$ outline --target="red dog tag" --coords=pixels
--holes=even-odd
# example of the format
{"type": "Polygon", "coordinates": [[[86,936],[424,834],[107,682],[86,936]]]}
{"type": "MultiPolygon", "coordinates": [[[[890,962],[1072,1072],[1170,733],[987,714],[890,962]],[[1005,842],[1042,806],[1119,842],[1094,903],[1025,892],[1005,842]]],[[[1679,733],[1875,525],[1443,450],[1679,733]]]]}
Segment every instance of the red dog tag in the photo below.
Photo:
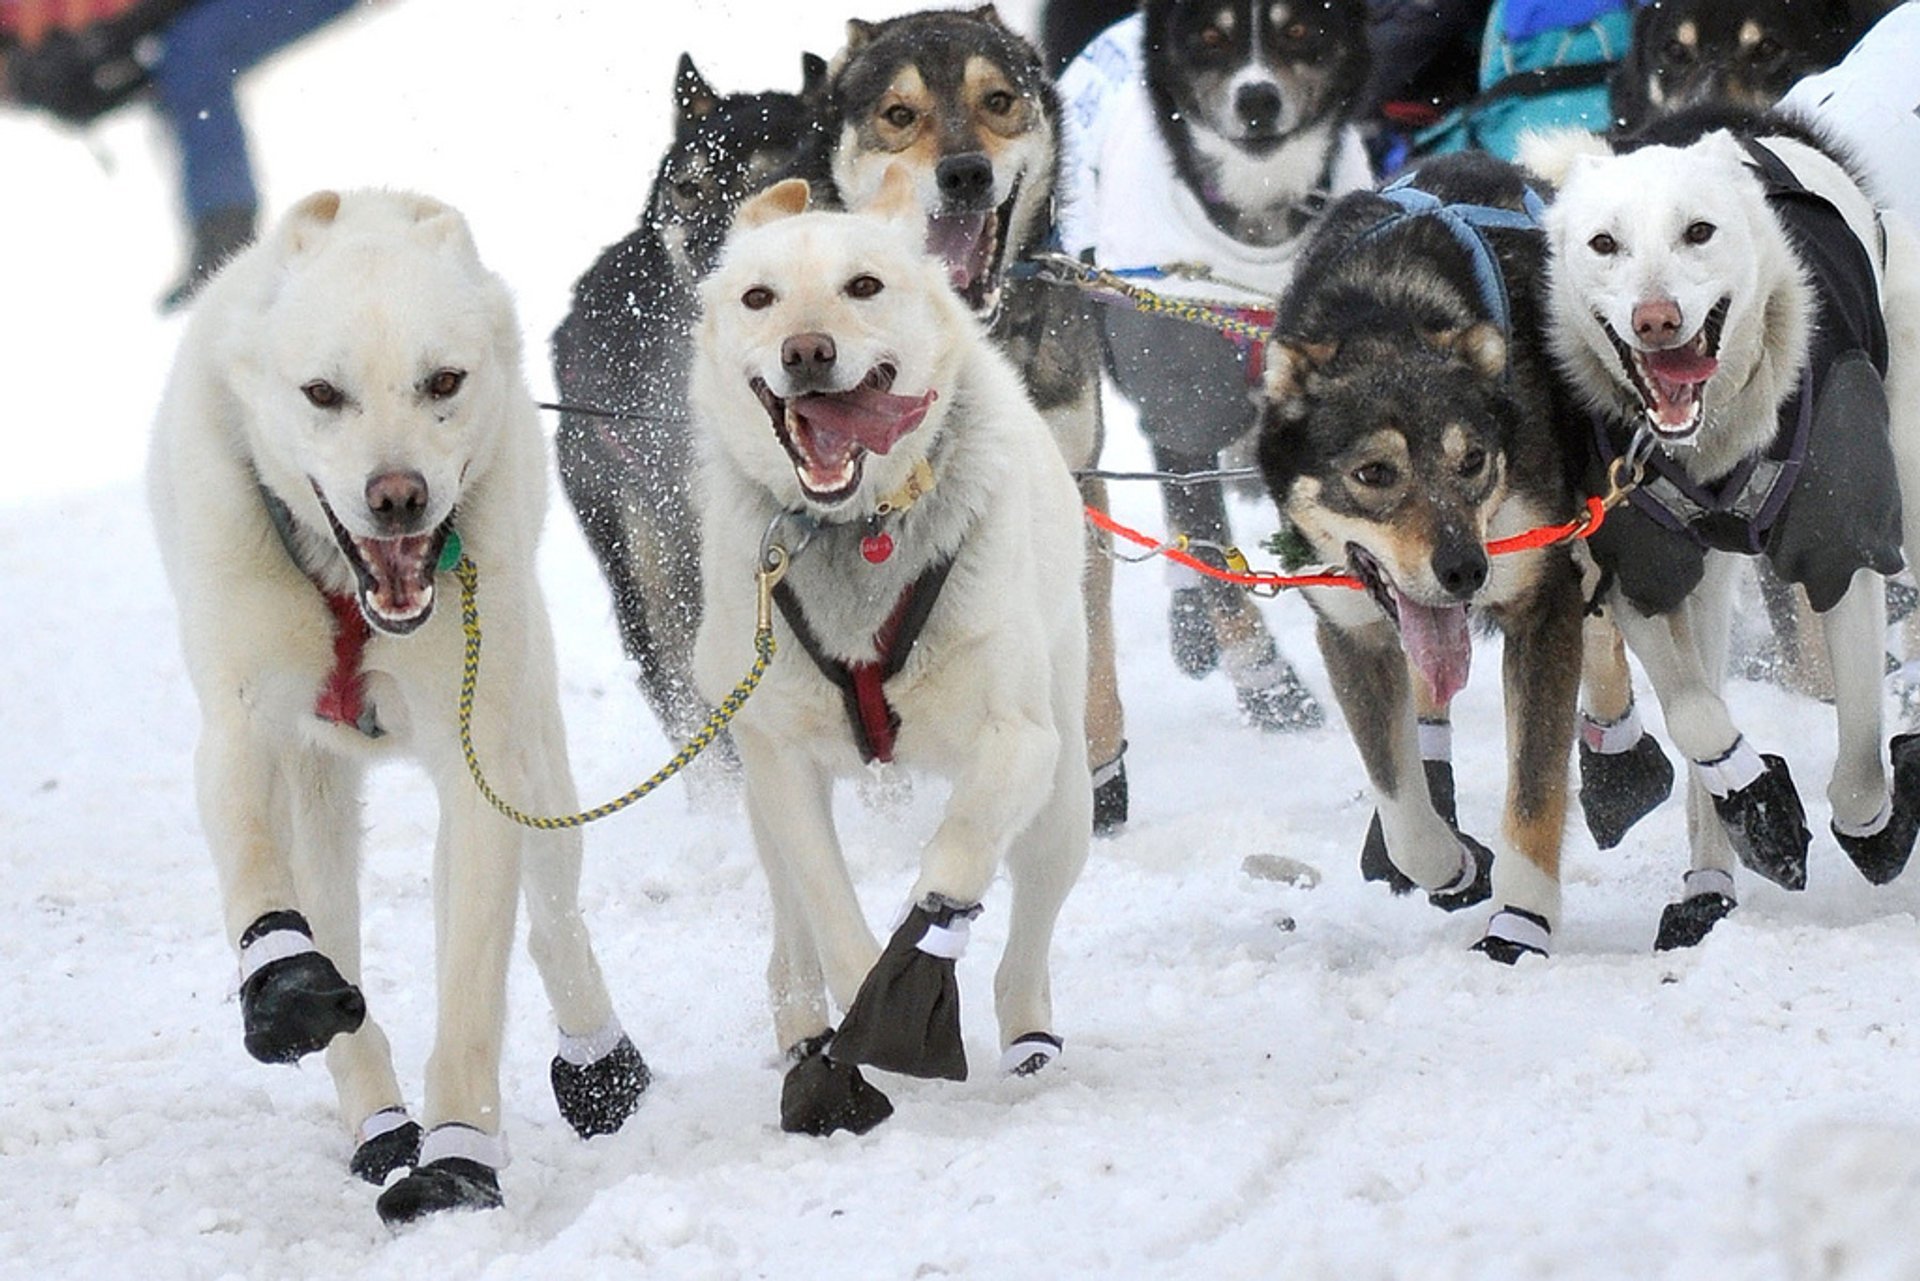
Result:
{"type": "Polygon", "coordinates": [[[863,556],[869,563],[880,564],[890,557],[894,549],[894,544],[890,534],[884,531],[864,536],[860,543],[860,549],[863,556]]]}

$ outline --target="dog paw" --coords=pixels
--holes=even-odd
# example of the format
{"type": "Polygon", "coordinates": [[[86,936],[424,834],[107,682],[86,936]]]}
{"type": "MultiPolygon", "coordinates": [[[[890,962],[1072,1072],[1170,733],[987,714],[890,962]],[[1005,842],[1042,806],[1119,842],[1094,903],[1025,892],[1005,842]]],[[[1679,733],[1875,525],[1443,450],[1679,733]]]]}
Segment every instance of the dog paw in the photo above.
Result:
{"type": "Polygon", "coordinates": [[[651,1072],[631,1040],[623,1033],[609,1051],[585,1064],[575,1064],[562,1055],[552,1059],[550,1075],[553,1092],[561,1115],[582,1139],[617,1132],[638,1106],[651,1081],[651,1072]]]}
{"type": "Polygon", "coordinates": [[[887,1119],[894,1110],[886,1095],[865,1080],[856,1065],[835,1062],[825,1053],[834,1036],[830,1030],[800,1043],[788,1052],[793,1064],[784,1077],[781,1098],[781,1130],[823,1137],[840,1130],[863,1135],[887,1119]]]}
{"type": "Polygon", "coordinates": [[[1749,869],[1790,891],[1805,889],[1810,834],[1806,826],[1804,810],[1785,760],[1777,755],[1762,755],[1763,772],[1747,785],[1712,799],[1737,857],[1749,869]]]}
{"type": "MultiPolygon", "coordinates": [[[[1384,882],[1395,895],[1405,895],[1417,887],[1392,861],[1377,810],[1373,815],[1362,848],[1360,863],[1363,880],[1370,882],[1384,882]]],[[[1422,762],[1430,799],[1436,812],[1458,832],[1454,779],[1450,760],[1430,759],[1422,762]]]]}
{"type": "Polygon", "coordinates": [[[1885,885],[1898,877],[1905,868],[1920,830],[1920,734],[1906,734],[1892,739],[1893,787],[1890,816],[1879,832],[1864,836],[1845,834],[1835,825],[1832,830],[1837,842],[1866,880],[1873,885],[1885,885]]]}
{"type": "Polygon", "coordinates": [[[375,1186],[382,1186],[394,1171],[417,1164],[424,1132],[422,1127],[408,1117],[404,1108],[394,1107],[373,1114],[361,1127],[363,1138],[350,1158],[349,1167],[351,1173],[375,1186]]]}
{"type": "Polygon", "coordinates": [[[1049,1065],[1060,1054],[1063,1044],[1061,1039],[1048,1033],[1036,1032],[1022,1035],[1014,1040],[1004,1052],[1001,1061],[1001,1069],[1004,1074],[1023,1077],[1035,1075],[1049,1065]]]}
{"type": "Polygon", "coordinates": [[[353,1032],[363,1024],[367,1010],[362,992],[342,976],[332,961],[312,947],[310,929],[298,912],[282,911],[263,915],[240,937],[243,967],[263,952],[283,946],[291,953],[279,955],[251,969],[240,988],[244,1045],[251,1056],[263,1063],[287,1063],[324,1048],[336,1035],[353,1032]]]}
{"type": "Polygon", "coordinates": [[[968,921],[980,911],[979,905],[954,905],[935,896],[910,910],[863,982],[834,1039],[831,1052],[836,1062],[864,1065],[917,1077],[966,1080],[967,1065],[960,1033],[959,998],[954,964],[965,947],[968,921]]]}
{"type": "Polygon", "coordinates": [[[1614,848],[1631,828],[1672,794],[1674,768],[1652,734],[1642,734],[1632,747],[1618,753],[1601,753],[1582,742],[1579,746],[1580,802],[1589,832],[1600,849],[1614,848]]]}
{"type": "Polygon", "coordinates": [[[1270,732],[1299,732],[1321,727],[1326,719],[1324,711],[1292,666],[1276,655],[1272,658],[1278,669],[1271,684],[1236,688],[1236,700],[1243,715],[1258,728],[1270,732]]]}
{"type": "Polygon", "coordinates": [[[1668,905],[1663,909],[1654,945],[1655,952],[1695,947],[1704,940],[1716,925],[1736,908],[1737,903],[1731,896],[1718,892],[1706,892],[1693,895],[1668,905]]]}
{"type": "Polygon", "coordinates": [[[375,1206],[381,1219],[388,1227],[399,1227],[435,1213],[451,1210],[482,1210],[498,1208],[504,1204],[496,1171],[478,1161],[457,1157],[446,1157],[417,1167],[380,1195],[375,1206]]]}
{"type": "Polygon", "coordinates": [[[1524,956],[1532,955],[1544,957],[1550,954],[1551,928],[1545,917],[1524,909],[1503,907],[1493,915],[1482,938],[1471,948],[1502,964],[1514,965],[1524,956]]]}
{"type": "Polygon", "coordinates": [[[1112,761],[1093,771],[1093,810],[1092,829],[1095,836],[1112,835],[1125,826],[1129,813],[1129,796],[1124,754],[1126,746],[1123,742],[1120,753],[1112,761]]]}
{"type": "Polygon", "coordinates": [[[1456,831],[1462,850],[1462,872],[1453,884],[1428,892],[1428,902],[1444,911],[1454,912],[1486,902],[1491,896],[1491,872],[1494,855],[1488,847],[1471,837],[1456,831]]]}
{"type": "Polygon", "coordinates": [[[1174,590],[1170,602],[1168,620],[1171,651],[1176,666],[1187,676],[1198,679],[1210,674],[1220,663],[1220,649],[1203,587],[1188,587],[1174,590]]]}

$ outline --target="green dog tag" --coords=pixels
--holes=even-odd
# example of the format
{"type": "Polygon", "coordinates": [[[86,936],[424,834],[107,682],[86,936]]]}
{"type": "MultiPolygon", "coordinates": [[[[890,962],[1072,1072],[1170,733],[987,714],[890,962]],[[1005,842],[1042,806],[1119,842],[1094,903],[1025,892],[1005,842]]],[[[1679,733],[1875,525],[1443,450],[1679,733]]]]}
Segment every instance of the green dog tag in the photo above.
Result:
{"type": "Polygon", "coordinates": [[[447,537],[441,550],[437,565],[439,571],[451,571],[459,562],[463,553],[462,543],[457,530],[449,529],[447,537]]]}

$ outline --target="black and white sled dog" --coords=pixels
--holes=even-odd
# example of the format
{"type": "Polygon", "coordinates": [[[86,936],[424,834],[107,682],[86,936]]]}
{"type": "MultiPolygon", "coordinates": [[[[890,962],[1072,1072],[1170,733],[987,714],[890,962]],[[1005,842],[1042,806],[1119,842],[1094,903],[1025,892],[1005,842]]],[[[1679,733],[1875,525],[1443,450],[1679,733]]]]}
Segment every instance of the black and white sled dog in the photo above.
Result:
{"type": "Polygon", "coordinates": [[[1663,119],[1620,155],[1587,136],[1536,140],[1528,163],[1564,179],[1549,217],[1552,258],[1549,322],[1556,359],[1594,415],[1595,467],[1644,459],[1646,479],[1589,544],[1610,585],[1611,611],[1654,686],[1674,742],[1695,765],[1688,799],[1693,870],[1661,925],[1662,946],[1695,942],[1734,905],[1732,858],[1791,890],[1805,886],[1809,832],[1785,759],[1761,753],[1738,731],[1718,693],[1728,647],[1729,577],[1740,556],[1764,555],[1783,580],[1801,586],[1823,621],[1833,670],[1840,745],[1828,792],[1835,838],[1869,882],[1886,883],[1905,867],[1920,821],[1920,736],[1892,741],[1892,787],[1881,741],[1883,582],[1920,543],[1920,504],[1910,500],[1920,464],[1920,250],[1900,219],[1881,219],[1833,146],[1788,118],[1704,110],[1663,119]]]}
{"type": "Polygon", "coordinates": [[[1498,907],[1478,948],[1503,961],[1547,951],[1560,911],[1559,861],[1581,657],[1582,594],[1574,556],[1566,544],[1489,557],[1487,542],[1571,519],[1582,439],[1542,338],[1540,299],[1545,253],[1539,198],[1520,170],[1488,155],[1470,153],[1434,160],[1382,192],[1348,194],[1325,210],[1283,299],[1268,355],[1259,457],[1267,483],[1286,518],[1324,560],[1345,565],[1366,589],[1310,588],[1325,664],[1377,796],[1376,878],[1425,887],[1436,904],[1453,911],[1493,896],[1498,907]],[[1513,853],[1498,857],[1457,829],[1444,719],[1416,719],[1416,706],[1445,709],[1469,675],[1472,615],[1503,629],[1509,770],[1504,836],[1513,853]]]}
{"type": "Polygon", "coordinates": [[[1617,128],[1633,134],[1660,114],[1710,104],[1733,105],[1761,111],[1774,105],[1800,78],[1835,64],[1864,31],[1863,15],[1847,0],[1665,0],[1637,8],[1629,48],[1610,76],[1610,97],[1617,128]]]}
{"type": "MultiPolygon", "coordinates": [[[[1092,467],[1101,449],[1098,336],[1093,318],[1080,294],[1010,270],[1051,241],[1060,176],[1062,128],[1059,99],[1035,48],[1004,25],[991,4],[969,11],[925,11],[877,23],[850,21],[847,45],[834,59],[829,97],[828,156],[822,174],[846,208],[861,210],[877,196],[884,174],[897,165],[911,176],[925,224],[925,248],[945,263],[950,283],[1020,371],[1029,395],[1053,430],[1070,468],[1092,467]]],[[[1112,566],[1104,554],[1088,558],[1085,591],[1090,649],[1087,725],[1097,830],[1110,830],[1125,821],[1128,806],[1123,717],[1116,670],[1111,610],[1112,566]]],[[[1080,484],[1084,502],[1105,510],[1105,482],[1090,477],[1080,484]]]]}
{"type": "Polygon", "coordinates": [[[497,1171],[505,1164],[499,1073],[508,963],[524,864],[531,949],[561,1029],[552,1082],[562,1113],[583,1136],[617,1129],[637,1104],[649,1073],[616,1018],[576,902],[582,848],[577,833],[531,835],[491,810],[467,773],[458,728],[463,636],[457,609],[437,608],[444,564],[463,548],[481,573],[489,665],[472,704],[472,742],[502,794],[553,813],[574,809],[549,625],[535,575],[535,549],[546,498],[544,440],[521,369],[518,324],[505,286],[480,263],[463,217],[442,203],[413,194],[368,191],[309,195],[272,233],[229,264],[199,297],[158,413],[149,469],[150,500],[203,718],[196,770],[202,824],[220,876],[226,930],[238,947],[245,1048],[263,1062],[290,1062],[325,1047],[345,1122],[358,1133],[351,1169],[376,1184],[412,1165],[378,1200],[382,1218],[398,1223],[438,1209],[500,1205],[497,1171]],[[359,782],[369,763],[401,755],[417,760],[433,778],[441,806],[434,875],[439,1008],[421,1123],[409,1120],[384,1034],[369,1016],[360,985],[359,782]]]}
{"type": "MultiPolygon", "coordinates": [[[[691,679],[691,653],[700,617],[698,523],[690,490],[694,457],[686,395],[699,281],[713,266],[734,213],[745,198],[783,173],[818,129],[826,79],[825,60],[804,54],[802,92],[717,94],[684,53],[675,74],[675,138],[659,165],[639,227],[605,250],[575,285],[571,309],[551,338],[555,381],[564,405],[555,440],[562,486],[608,583],[625,651],[638,664],[641,689],[668,737],[684,742],[709,714],[691,679]]],[[[730,741],[722,739],[708,759],[730,758],[730,741]]],[[[706,778],[708,767],[701,763],[689,779],[706,778]]]]}
{"type": "Polygon", "coordinates": [[[705,285],[692,393],[702,451],[704,613],[695,670],[708,698],[724,696],[754,659],[755,577],[776,544],[792,561],[774,596],[778,654],[733,723],[754,837],[773,893],[774,935],[769,981],[778,1044],[793,1059],[782,1096],[782,1128],[807,1133],[870,1129],[892,1111],[859,1064],[926,1077],[965,1077],[953,963],[1002,861],[1013,881],[1008,945],[994,984],[1005,1069],[1026,1073],[1055,1055],[1048,961],[1055,916],[1087,857],[1091,817],[1083,731],[1086,651],[1080,501],[1054,438],[1028,399],[1017,370],[991,344],[939,263],[924,254],[925,219],[907,168],[886,178],[862,214],[808,211],[808,183],[784,181],[744,205],[719,268],[705,285]],[[951,778],[947,813],[922,852],[921,872],[884,951],[864,919],[836,839],[831,806],[834,779],[891,759],[951,778]],[[829,1021],[828,994],[843,1012],[837,1032],[829,1021]]]}
{"type": "MultiPolygon", "coordinates": [[[[1072,132],[1071,204],[1063,222],[1063,248],[1117,270],[1177,267],[1189,277],[1160,287],[1248,312],[1255,321],[1289,280],[1303,235],[1328,199],[1373,184],[1360,133],[1350,124],[1368,69],[1365,0],[1147,0],[1141,13],[1109,29],[1075,60],[1060,81],[1072,132]]],[[[1119,390],[1139,410],[1139,423],[1160,469],[1187,474],[1217,468],[1221,451],[1246,437],[1255,425],[1261,349],[1178,319],[1111,306],[1101,313],[1109,369],[1119,390]]],[[[1265,728],[1283,730],[1319,725],[1322,711],[1276,647],[1257,609],[1241,589],[1180,571],[1168,616],[1173,654],[1182,671],[1197,678],[1224,666],[1244,715],[1265,728]]],[[[1204,547],[1231,544],[1224,494],[1217,485],[1167,485],[1162,496],[1171,529],[1204,547]]]]}

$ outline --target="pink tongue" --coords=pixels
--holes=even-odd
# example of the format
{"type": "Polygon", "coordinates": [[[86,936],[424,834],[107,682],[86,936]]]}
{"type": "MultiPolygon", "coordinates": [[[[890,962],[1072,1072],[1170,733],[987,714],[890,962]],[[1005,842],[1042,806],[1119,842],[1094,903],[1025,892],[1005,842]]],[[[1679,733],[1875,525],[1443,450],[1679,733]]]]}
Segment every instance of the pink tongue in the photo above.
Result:
{"type": "Polygon", "coordinates": [[[355,545],[375,581],[367,602],[383,617],[399,620],[411,619],[432,602],[432,583],[428,562],[434,537],[429,534],[390,539],[355,539],[355,545]]]}
{"type": "Polygon", "coordinates": [[[856,445],[876,454],[886,454],[904,436],[919,425],[937,395],[932,388],[918,396],[897,395],[862,385],[844,393],[811,394],[795,398],[789,406],[801,425],[799,444],[808,457],[830,465],[845,459],[856,445]]]}
{"type": "Polygon", "coordinates": [[[1718,362],[1715,357],[1686,346],[1677,348],[1646,353],[1645,360],[1648,369],[1659,378],[1674,383],[1698,383],[1706,381],[1717,371],[1718,362]]]}
{"type": "Polygon", "coordinates": [[[987,214],[937,215],[929,218],[926,245],[927,252],[941,259],[947,266],[950,284],[957,290],[968,288],[988,269],[988,250],[985,234],[987,214]]]}
{"type": "Polygon", "coordinates": [[[1441,703],[1447,703],[1467,682],[1472,655],[1466,605],[1462,604],[1442,607],[1432,607],[1417,603],[1395,588],[1395,597],[1402,643],[1411,662],[1426,681],[1434,698],[1441,703]]]}

